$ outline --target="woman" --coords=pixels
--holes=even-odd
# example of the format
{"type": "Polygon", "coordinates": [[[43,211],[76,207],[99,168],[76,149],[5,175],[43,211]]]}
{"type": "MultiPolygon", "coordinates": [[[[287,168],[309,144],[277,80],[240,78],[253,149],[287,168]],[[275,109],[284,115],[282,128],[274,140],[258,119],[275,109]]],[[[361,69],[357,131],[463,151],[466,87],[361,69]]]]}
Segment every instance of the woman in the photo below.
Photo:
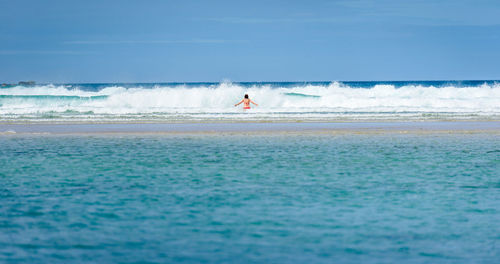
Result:
{"type": "Polygon", "coordinates": [[[258,106],[258,104],[257,104],[250,99],[249,98],[248,94],[245,94],[244,99],[243,99],[238,103],[234,105],[237,106],[242,103],[243,103],[243,109],[250,109],[250,103],[254,104],[254,105],[258,106]]]}

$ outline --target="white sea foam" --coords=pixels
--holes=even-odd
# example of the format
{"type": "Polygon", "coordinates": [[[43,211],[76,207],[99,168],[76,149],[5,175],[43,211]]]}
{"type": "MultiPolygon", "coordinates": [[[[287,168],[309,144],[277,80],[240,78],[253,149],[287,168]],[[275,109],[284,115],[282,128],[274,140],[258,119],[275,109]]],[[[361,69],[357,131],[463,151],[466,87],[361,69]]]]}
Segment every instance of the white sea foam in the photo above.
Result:
{"type": "Polygon", "coordinates": [[[0,89],[0,109],[1,119],[6,120],[22,118],[63,118],[93,120],[110,118],[161,119],[246,119],[250,118],[268,120],[283,119],[287,118],[309,120],[339,118],[346,116],[367,116],[387,118],[401,118],[429,116],[436,113],[448,117],[461,117],[469,115],[496,116],[500,115],[500,84],[486,84],[470,87],[462,87],[448,86],[440,87],[416,85],[397,87],[393,85],[375,85],[370,88],[356,88],[335,82],[328,85],[309,84],[283,87],[257,84],[251,86],[229,83],[223,83],[216,85],[201,85],[197,86],[167,85],[151,87],[124,87],[114,85],[94,91],[83,90],[63,85],[50,85],[30,87],[16,87],[0,89]],[[240,107],[233,107],[246,92],[259,106],[243,113],[240,107]]]}

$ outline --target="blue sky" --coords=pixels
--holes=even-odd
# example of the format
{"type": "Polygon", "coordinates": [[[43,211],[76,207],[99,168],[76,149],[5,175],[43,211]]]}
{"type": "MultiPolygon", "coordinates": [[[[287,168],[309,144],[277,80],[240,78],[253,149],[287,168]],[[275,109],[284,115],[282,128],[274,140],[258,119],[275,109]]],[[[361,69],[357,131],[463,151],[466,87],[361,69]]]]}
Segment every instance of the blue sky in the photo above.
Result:
{"type": "Polygon", "coordinates": [[[257,81],[401,80],[500,79],[500,2],[476,0],[419,0],[409,1],[395,0],[265,1],[115,0],[88,0],[84,1],[58,0],[0,0],[0,82],[16,82],[20,80],[34,80],[40,82],[124,82],[257,81]]]}

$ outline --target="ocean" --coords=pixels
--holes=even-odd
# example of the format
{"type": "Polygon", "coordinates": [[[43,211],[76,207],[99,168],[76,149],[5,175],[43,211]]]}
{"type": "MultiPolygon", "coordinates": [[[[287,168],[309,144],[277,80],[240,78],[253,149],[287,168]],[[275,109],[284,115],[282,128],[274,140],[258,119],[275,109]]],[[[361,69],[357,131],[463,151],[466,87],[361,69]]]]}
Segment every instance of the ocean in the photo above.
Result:
{"type": "Polygon", "coordinates": [[[45,84],[0,88],[0,263],[498,263],[500,256],[500,84],[496,81],[429,81],[424,82],[201,83],[133,84],[45,84]],[[246,93],[259,105],[246,112],[234,106],[246,93]]]}
{"type": "Polygon", "coordinates": [[[15,86],[0,88],[0,122],[23,123],[52,122],[118,122],[122,123],[137,122],[229,122],[238,121],[295,122],[382,120],[498,120],[500,116],[500,81],[485,80],[481,81],[347,82],[255,82],[233,83],[229,82],[213,83],[169,83],[129,84],[112,83],[104,84],[41,84],[33,86],[15,86]],[[260,105],[246,112],[234,105],[242,99],[244,94],[248,94],[252,100],[260,105]]]}
{"type": "Polygon", "coordinates": [[[376,134],[346,134],[340,135],[181,135],[11,135],[0,138],[0,262],[5,263],[497,263],[500,258],[500,142],[498,134],[439,134],[423,135],[390,133],[376,134]]]}

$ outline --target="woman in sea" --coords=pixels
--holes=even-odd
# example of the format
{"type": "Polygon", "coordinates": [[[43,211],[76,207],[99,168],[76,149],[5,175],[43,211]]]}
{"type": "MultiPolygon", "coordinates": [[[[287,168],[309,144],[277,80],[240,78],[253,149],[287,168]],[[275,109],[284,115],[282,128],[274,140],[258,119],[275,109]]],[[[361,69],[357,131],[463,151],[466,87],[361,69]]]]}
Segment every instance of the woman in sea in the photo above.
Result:
{"type": "Polygon", "coordinates": [[[249,98],[248,94],[245,94],[244,99],[243,99],[238,103],[234,105],[237,106],[242,103],[243,103],[243,109],[250,109],[250,103],[254,104],[254,105],[258,106],[258,104],[257,104],[250,99],[249,98]]]}

